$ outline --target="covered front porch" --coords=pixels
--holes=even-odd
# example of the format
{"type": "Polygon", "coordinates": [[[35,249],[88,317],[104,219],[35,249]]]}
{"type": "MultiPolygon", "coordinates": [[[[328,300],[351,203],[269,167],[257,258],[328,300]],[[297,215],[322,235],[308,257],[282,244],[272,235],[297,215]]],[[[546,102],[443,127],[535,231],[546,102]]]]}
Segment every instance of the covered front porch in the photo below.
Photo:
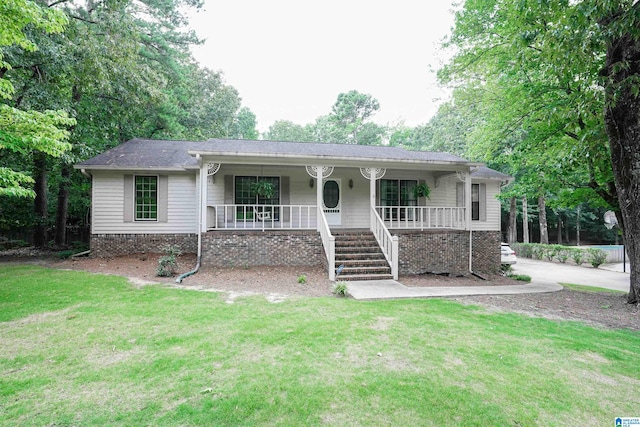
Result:
{"type": "Polygon", "coordinates": [[[204,156],[199,158],[200,163],[199,174],[199,194],[200,205],[199,220],[201,233],[276,231],[316,231],[320,235],[329,278],[334,281],[336,269],[336,253],[335,234],[340,231],[355,229],[366,229],[372,232],[390,268],[393,279],[398,277],[399,248],[397,236],[392,235],[393,230],[469,230],[471,198],[470,166],[466,164],[415,168],[401,167],[393,168],[367,167],[356,165],[324,166],[296,164],[252,164],[232,162],[218,163],[204,156]],[[273,194],[261,195],[252,190],[258,182],[270,182],[273,188],[273,194]],[[413,187],[426,184],[431,190],[429,197],[415,197],[413,187]]]}

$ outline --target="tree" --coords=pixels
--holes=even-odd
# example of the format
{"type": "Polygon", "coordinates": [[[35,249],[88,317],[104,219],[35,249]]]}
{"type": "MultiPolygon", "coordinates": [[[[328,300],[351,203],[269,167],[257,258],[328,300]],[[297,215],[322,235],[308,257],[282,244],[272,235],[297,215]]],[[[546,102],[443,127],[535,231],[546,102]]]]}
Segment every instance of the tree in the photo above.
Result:
{"type": "Polygon", "coordinates": [[[278,120],[272,124],[267,132],[263,135],[265,140],[278,141],[307,142],[313,141],[313,135],[309,125],[305,126],[299,125],[287,120],[278,120]]]}
{"type": "Polygon", "coordinates": [[[355,90],[352,90],[348,92],[339,94],[337,100],[333,106],[332,111],[329,117],[330,122],[335,125],[336,129],[340,131],[344,140],[339,142],[353,144],[375,145],[380,142],[381,129],[368,121],[373,114],[380,109],[379,102],[369,94],[362,94],[355,90]]]}
{"type": "MultiPolygon", "coordinates": [[[[67,142],[69,134],[65,128],[74,124],[74,120],[68,117],[67,112],[50,110],[41,111],[25,110],[6,104],[0,104],[0,148],[27,155],[33,151],[58,157],[71,147],[67,142]]],[[[25,28],[30,27],[49,33],[57,33],[62,31],[67,21],[62,13],[43,8],[30,0],[5,0],[0,12],[0,48],[7,46],[16,46],[27,52],[37,51],[37,46],[27,35],[25,28]]],[[[23,197],[35,197],[35,192],[27,187],[35,181],[23,171],[16,171],[8,167],[0,167],[0,195],[23,197]]],[[[0,99],[10,100],[15,92],[14,85],[6,77],[7,72],[11,70],[12,65],[6,61],[1,48],[0,51],[0,99]]]]}
{"type": "Polygon", "coordinates": [[[489,0],[478,2],[467,2],[458,14],[449,44],[459,48],[453,60],[439,74],[443,80],[475,91],[481,95],[477,98],[483,105],[486,121],[476,133],[479,143],[490,152],[513,157],[509,164],[515,168],[517,160],[531,167],[519,169],[534,184],[548,192],[570,195],[567,204],[576,204],[576,196],[620,210],[632,266],[631,270],[629,302],[637,302],[640,288],[638,243],[640,238],[636,224],[627,229],[629,221],[640,215],[640,199],[632,196],[638,194],[638,156],[637,107],[640,79],[638,66],[639,6],[633,0],[615,1],[585,0],[581,1],[537,2],[506,0],[489,0]],[[519,135],[508,144],[501,143],[514,135],[519,135]],[[568,187],[576,190],[562,193],[560,189],[568,187]]]}
{"type": "Polygon", "coordinates": [[[257,140],[258,138],[257,123],[255,114],[247,107],[242,107],[238,112],[231,136],[240,139],[257,140]]]}

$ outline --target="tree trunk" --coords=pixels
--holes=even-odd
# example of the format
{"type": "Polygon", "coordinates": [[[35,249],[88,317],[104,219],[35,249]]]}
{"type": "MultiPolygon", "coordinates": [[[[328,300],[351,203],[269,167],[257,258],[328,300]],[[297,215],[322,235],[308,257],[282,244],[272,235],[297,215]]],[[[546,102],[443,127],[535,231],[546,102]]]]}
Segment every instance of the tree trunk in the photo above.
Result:
{"type": "Polygon", "coordinates": [[[580,241],[580,224],[581,210],[580,206],[577,207],[576,220],[576,245],[579,246],[580,246],[581,242],[580,241]]]}
{"type": "Polygon", "coordinates": [[[34,227],[34,245],[41,248],[47,246],[48,242],[47,228],[48,224],[48,211],[47,188],[47,162],[46,154],[37,151],[34,155],[34,190],[36,194],[34,202],[34,211],[36,219],[36,223],[34,227]]]}
{"type": "Polygon", "coordinates": [[[510,245],[517,242],[517,206],[515,197],[511,197],[510,202],[509,222],[508,231],[508,242],[510,245]]]}
{"type": "Polygon", "coordinates": [[[523,224],[523,242],[528,244],[530,240],[529,236],[528,211],[527,198],[526,196],[522,198],[522,214],[523,220],[522,218],[523,224]]]}
{"type": "Polygon", "coordinates": [[[68,214],[68,200],[71,171],[71,165],[63,164],[61,168],[61,177],[58,190],[56,220],[55,244],[60,247],[66,245],[66,226],[68,214]]]}
{"type": "Polygon", "coordinates": [[[557,216],[557,244],[561,244],[563,243],[562,230],[562,217],[560,213],[558,213],[557,216]]]}
{"type": "Polygon", "coordinates": [[[549,244],[548,231],[546,212],[546,204],[544,196],[539,196],[538,199],[539,216],[540,236],[540,244],[549,244]]]}
{"type": "MultiPolygon", "coordinates": [[[[640,98],[633,94],[638,87],[637,80],[640,76],[640,40],[627,35],[609,40],[606,55],[606,64],[602,74],[606,75],[605,86],[606,105],[605,112],[605,123],[611,149],[612,163],[620,211],[618,216],[619,224],[624,232],[624,239],[630,263],[630,289],[627,300],[630,304],[640,303],[640,220],[640,149],[640,98]]],[[[635,13],[640,6],[636,2],[629,13],[635,13]]]]}

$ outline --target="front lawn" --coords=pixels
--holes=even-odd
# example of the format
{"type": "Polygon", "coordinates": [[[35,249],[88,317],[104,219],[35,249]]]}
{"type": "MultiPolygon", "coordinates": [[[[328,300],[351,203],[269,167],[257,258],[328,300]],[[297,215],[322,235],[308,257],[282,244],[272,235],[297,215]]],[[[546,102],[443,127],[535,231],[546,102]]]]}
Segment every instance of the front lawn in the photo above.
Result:
{"type": "Polygon", "coordinates": [[[175,289],[161,286],[133,287],[124,278],[27,266],[21,267],[0,266],[0,425],[322,425],[521,426],[612,425],[616,416],[640,416],[636,399],[640,386],[640,333],[597,329],[574,322],[551,321],[512,314],[493,313],[444,299],[365,302],[335,298],[295,298],[274,304],[259,296],[240,298],[230,305],[221,294],[175,289]]]}

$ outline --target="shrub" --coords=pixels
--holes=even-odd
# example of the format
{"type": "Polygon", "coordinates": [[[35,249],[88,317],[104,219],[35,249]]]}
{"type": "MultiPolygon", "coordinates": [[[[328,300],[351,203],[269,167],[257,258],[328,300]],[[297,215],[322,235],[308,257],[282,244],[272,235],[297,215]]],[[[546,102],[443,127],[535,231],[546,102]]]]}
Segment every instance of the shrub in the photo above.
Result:
{"type": "Polygon", "coordinates": [[[545,254],[545,250],[543,246],[541,245],[537,245],[532,248],[532,258],[537,260],[541,260],[543,259],[545,254]]]}
{"type": "Polygon", "coordinates": [[[527,275],[521,274],[509,274],[508,277],[510,278],[518,281],[531,282],[531,277],[527,275]]]}
{"type": "Polygon", "coordinates": [[[584,261],[584,254],[585,256],[583,249],[573,248],[570,253],[571,258],[576,265],[581,265],[584,261]]]}
{"type": "Polygon", "coordinates": [[[556,252],[555,257],[559,262],[564,263],[569,259],[570,253],[570,248],[565,247],[560,245],[556,245],[556,252]]]}
{"type": "Polygon", "coordinates": [[[514,249],[519,257],[528,258],[533,258],[533,253],[535,245],[536,244],[528,243],[522,243],[518,244],[514,244],[514,249]]]}
{"type": "Polygon", "coordinates": [[[307,282],[307,278],[305,274],[302,274],[298,276],[297,281],[300,284],[305,284],[307,282]]]}
{"type": "Polygon", "coordinates": [[[589,248],[588,251],[588,255],[589,261],[594,268],[597,268],[605,262],[607,257],[607,253],[603,250],[595,248],[589,248]]]}
{"type": "Polygon", "coordinates": [[[341,297],[346,297],[347,295],[347,286],[346,282],[340,281],[342,282],[338,282],[334,285],[333,292],[336,296],[341,297]]]}
{"type": "Polygon", "coordinates": [[[504,275],[508,275],[511,273],[512,269],[512,265],[508,264],[501,264],[500,269],[502,274],[504,275]]]}
{"type": "Polygon", "coordinates": [[[182,253],[179,247],[175,245],[165,246],[161,249],[165,255],[160,258],[158,262],[158,266],[156,272],[157,276],[164,277],[170,277],[175,275],[178,269],[177,257],[181,255],[182,253]]]}

